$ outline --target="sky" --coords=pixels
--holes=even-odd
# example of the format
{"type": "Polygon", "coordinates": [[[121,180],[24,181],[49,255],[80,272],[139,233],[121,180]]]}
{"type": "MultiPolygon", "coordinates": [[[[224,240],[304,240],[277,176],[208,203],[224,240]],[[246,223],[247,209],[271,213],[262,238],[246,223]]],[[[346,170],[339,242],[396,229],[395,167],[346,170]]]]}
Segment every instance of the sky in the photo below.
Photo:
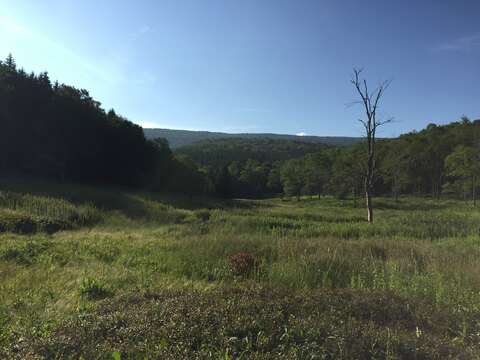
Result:
{"type": "Polygon", "coordinates": [[[112,108],[132,121],[145,127],[234,132],[264,132],[329,136],[362,136],[362,126],[357,120],[362,117],[361,107],[347,105],[358,99],[350,81],[353,67],[364,68],[363,73],[372,87],[383,80],[393,80],[379,108],[380,118],[394,117],[395,122],[381,129],[380,135],[387,137],[423,128],[430,123],[445,124],[466,115],[473,119],[480,117],[480,1],[476,0],[153,0],[120,1],[115,0],[0,0],[0,59],[12,53],[18,65],[29,71],[48,71],[52,80],[86,89],[107,110],[112,108]]]}

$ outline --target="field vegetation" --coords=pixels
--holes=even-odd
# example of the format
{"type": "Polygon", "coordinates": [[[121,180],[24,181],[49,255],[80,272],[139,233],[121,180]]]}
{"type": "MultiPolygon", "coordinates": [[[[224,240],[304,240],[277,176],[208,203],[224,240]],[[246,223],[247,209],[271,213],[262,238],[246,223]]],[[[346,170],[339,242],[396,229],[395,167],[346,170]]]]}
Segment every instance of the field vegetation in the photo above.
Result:
{"type": "Polygon", "coordinates": [[[383,198],[376,200],[377,222],[366,224],[363,207],[354,209],[352,199],[340,200],[330,197],[279,198],[264,200],[215,200],[199,197],[194,198],[37,181],[6,178],[2,183],[0,202],[0,223],[5,224],[0,235],[0,358],[62,358],[149,358],[276,359],[280,358],[377,359],[470,359],[480,357],[480,330],[479,299],[480,213],[465,202],[403,197],[398,200],[383,198]],[[38,226],[42,223],[62,224],[51,228],[38,226]],[[24,232],[25,221],[36,225],[24,232]]]}

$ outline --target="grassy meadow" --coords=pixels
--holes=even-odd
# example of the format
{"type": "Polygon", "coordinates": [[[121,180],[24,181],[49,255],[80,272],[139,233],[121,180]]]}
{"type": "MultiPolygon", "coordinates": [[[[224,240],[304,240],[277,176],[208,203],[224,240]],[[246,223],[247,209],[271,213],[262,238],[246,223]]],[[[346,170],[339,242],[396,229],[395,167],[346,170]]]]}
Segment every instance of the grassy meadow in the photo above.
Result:
{"type": "Polygon", "coordinates": [[[399,359],[478,359],[480,354],[480,211],[463,202],[420,198],[376,199],[376,224],[366,224],[364,207],[354,208],[351,200],[324,198],[249,200],[226,201],[144,193],[121,189],[104,189],[10,178],[0,182],[0,358],[22,359],[399,359]],[[244,251],[256,259],[253,268],[244,274],[233,273],[229,257],[244,251]]]}

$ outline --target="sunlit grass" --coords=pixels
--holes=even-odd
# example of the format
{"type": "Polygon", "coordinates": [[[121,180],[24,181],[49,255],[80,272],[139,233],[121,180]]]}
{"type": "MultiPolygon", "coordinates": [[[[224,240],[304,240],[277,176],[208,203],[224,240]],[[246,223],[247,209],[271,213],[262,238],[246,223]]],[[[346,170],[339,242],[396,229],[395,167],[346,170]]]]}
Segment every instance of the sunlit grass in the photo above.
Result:
{"type": "MultiPolygon", "coordinates": [[[[300,291],[306,294],[322,289],[389,292],[402,297],[419,306],[425,302],[436,307],[446,307],[456,313],[454,328],[461,327],[460,322],[471,318],[480,308],[480,212],[462,203],[450,200],[438,201],[415,198],[402,198],[398,204],[389,199],[377,199],[376,224],[366,224],[364,208],[353,208],[351,201],[330,198],[294,200],[239,201],[224,203],[207,199],[197,199],[192,203],[180,197],[177,204],[174,197],[141,193],[121,192],[122,201],[111,201],[117,191],[93,189],[86,202],[76,201],[75,187],[69,186],[69,200],[60,196],[61,188],[53,195],[41,194],[45,189],[38,185],[31,194],[12,185],[0,201],[0,217],[19,216],[46,218],[72,222],[73,228],[50,234],[40,231],[26,235],[4,232],[0,236],[0,341],[7,349],[11,344],[13,334],[21,334],[26,338],[49,337],[57,326],[72,316],[93,311],[100,300],[136,293],[153,293],[171,289],[210,291],[227,287],[247,288],[256,287],[289,289],[292,294],[300,291]],[[239,252],[248,252],[259,262],[259,268],[244,278],[230,272],[228,257],[239,252]]],[[[477,329],[469,323],[465,336],[474,334],[477,329]]],[[[88,192],[88,188],[81,187],[80,193],[88,192]]]]}

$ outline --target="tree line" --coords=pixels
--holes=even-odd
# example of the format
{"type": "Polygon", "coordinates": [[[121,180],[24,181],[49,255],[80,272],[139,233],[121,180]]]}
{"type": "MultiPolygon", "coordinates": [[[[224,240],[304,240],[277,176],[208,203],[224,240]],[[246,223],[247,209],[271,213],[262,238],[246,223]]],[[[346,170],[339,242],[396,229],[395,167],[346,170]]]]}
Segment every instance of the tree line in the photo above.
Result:
{"type": "Polygon", "coordinates": [[[106,112],[98,101],[94,100],[86,90],[56,82],[52,83],[47,72],[38,74],[25,72],[22,68],[18,68],[13,57],[9,55],[6,60],[0,62],[0,171],[28,175],[52,178],[61,181],[70,181],[93,184],[130,186],[195,193],[203,192],[203,179],[196,165],[186,159],[173,155],[166,142],[161,140],[151,141],[146,140],[142,128],[119,115],[113,110],[106,112]],[[201,178],[193,186],[190,182],[201,178]]]}
{"type": "MultiPolygon", "coordinates": [[[[480,175],[480,120],[472,121],[465,117],[460,120],[446,125],[429,124],[423,131],[406,133],[395,139],[381,140],[377,142],[376,171],[372,179],[375,195],[391,196],[397,199],[401,195],[419,195],[437,198],[444,196],[452,196],[475,201],[478,191],[480,175]]],[[[197,153],[197,157],[204,154],[199,163],[206,164],[202,169],[215,193],[225,197],[255,197],[270,196],[275,194],[298,197],[303,195],[314,196],[331,195],[356,200],[364,195],[364,185],[368,162],[367,143],[361,143],[346,147],[327,147],[307,153],[302,156],[281,160],[255,157],[244,160],[228,161],[235,149],[231,146],[225,155],[220,148],[212,146],[215,152],[205,150],[206,145],[202,144],[203,151],[197,153]],[[218,157],[224,160],[218,162],[218,157]],[[210,159],[210,153],[214,158],[210,159]]],[[[194,153],[195,145],[191,145],[188,151],[194,153]]],[[[243,152],[240,146],[236,151],[243,152]]]]}
{"type": "Polygon", "coordinates": [[[178,192],[190,195],[206,194],[224,197],[259,197],[282,195],[299,197],[303,195],[317,196],[330,195],[353,198],[354,203],[365,194],[366,176],[371,195],[390,195],[396,198],[403,194],[428,195],[436,199],[446,194],[476,201],[480,175],[480,120],[472,121],[467,118],[442,126],[431,124],[421,131],[405,134],[396,139],[376,140],[375,172],[368,172],[368,141],[345,147],[336,147],[288,140],[268,139],[233,139],[209,141],[171,151],[165,139],[147,140],[141,127],[132,123],[112,110],[107,111],[85,90],[51,81],[47,73],[27,73],[17,66],[11,54],[6,60],[0,62],[0,171],[92,184],[141,187],[149,190],[178,192]]]}

